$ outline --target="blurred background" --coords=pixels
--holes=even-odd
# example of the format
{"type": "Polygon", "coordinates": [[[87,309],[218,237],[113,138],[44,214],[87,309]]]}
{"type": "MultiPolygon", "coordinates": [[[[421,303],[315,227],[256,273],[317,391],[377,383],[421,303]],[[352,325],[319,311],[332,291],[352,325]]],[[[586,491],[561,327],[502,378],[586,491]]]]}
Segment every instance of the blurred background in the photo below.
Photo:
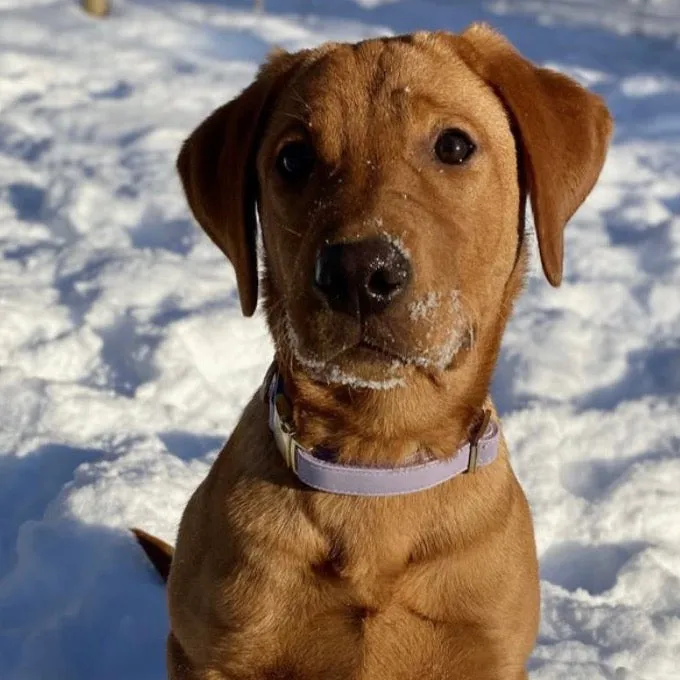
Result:
{"type": "Polygon", "coordinates": [[[180,143],[209,112],[245,88],[268,51],[277,45],[293,51],[329,40],[353,40],[420,29],[458,30],[481,19],[501,30],[527,57],[571,75],[606,98],[616,120],[615,138],[600,183],[567,228],[565,281],[556,291],[542,279],[535,257],[526,288],[506,335],[493,389],[516,470],[534,510],[542,580],[542,625],[530,672],[535,680],[676,680],[680,675],[680,63],[680,0],[500,0],[485,2],[430,0],[276,0],[223,2],[214,0],[0,0],[0,679],[5,680],[164,679],[164,638],[167,627],[163,589],[125,530],[140,525],[172,542],[187,497],[203,477],[271,360],[272,349],[261,317],[241,319],[232,269],[189,216],[173,165],[180,143]]]}

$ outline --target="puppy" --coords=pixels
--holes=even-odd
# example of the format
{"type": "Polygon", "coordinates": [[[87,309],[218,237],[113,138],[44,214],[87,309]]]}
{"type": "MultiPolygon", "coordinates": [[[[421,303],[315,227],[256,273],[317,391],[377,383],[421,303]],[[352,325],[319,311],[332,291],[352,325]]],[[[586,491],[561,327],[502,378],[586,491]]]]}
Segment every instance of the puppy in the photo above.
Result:
{"type": "MultiPolygon", "coordinates": [[[[184,143],[177,165],[193,215],[235,268],[242,312],[252,316],[261,284],[264,311],[276,348],[275,362],[211,470],[185,509],[168,579],[169,612],[168,671],[172,680],[520,680],[535,642],[539,611],[537,563],[530,510],[512,469],[488,390],[503,332],[526,270],[525,203],[530,199],[543,271],[554,287],[562,280],[563,228],[597,181],[613,126],[604,103],[569,78],[531,64],[487,26],[474,25],[461,34],[422,33],[273,55],[242,95],[213,112],[184,143]],[[259,282],[256,237],[258,216],[263,237],[262,276],[259,282]]],[[[170,566],[171,548],[140,532],[138,539],[163,574],[170,566]]]]}

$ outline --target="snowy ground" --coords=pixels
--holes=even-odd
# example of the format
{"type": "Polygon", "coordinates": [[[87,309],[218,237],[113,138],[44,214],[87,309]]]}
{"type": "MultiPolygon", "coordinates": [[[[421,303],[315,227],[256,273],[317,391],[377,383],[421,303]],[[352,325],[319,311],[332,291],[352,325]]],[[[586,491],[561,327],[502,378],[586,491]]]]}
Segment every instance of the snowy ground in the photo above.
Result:
{"type": "MultiPolygon", "coordinates": [[[[272,43],[295,49],[329,39],[352,39],[418,27],[460,29],[473,19],[485,18],[501,28],[527,55],[573,74],[607,97],[619,127],[600,186],[568,229],[566,283],[556,292],[535,273],[507,334],[494,388],[515,465],[533,506],[542,568],[543,623],[532,665],[534,680],[673,679],[680,677],[680,57],[676,39],[642,38],[606,30],[563,22],[565,2],[541,20],[507,13],[513,2],[493,3],[497,15],[474,8],[477,3],[269,0],[265,19],[248,14],[249,3],[114,0],[115,14],[105,22],[87,19],[70,0],[0,0],[0,573],[0,679],[5,680],[161,680],[164,676],[165,593],[123,528],[138,524],[171,540],[187,497],[203,476],[271,358],[263,320],[240,320],[231,268],[189,219],[172,165],[181,139],[207,112],[243,87],[272,43]]],[[[649,3],[668,12],[667,33],[680,16],[679,1],[649,3]]],[[[611,2],[601,0],[602,18],[615,23],[611,2]]]]}

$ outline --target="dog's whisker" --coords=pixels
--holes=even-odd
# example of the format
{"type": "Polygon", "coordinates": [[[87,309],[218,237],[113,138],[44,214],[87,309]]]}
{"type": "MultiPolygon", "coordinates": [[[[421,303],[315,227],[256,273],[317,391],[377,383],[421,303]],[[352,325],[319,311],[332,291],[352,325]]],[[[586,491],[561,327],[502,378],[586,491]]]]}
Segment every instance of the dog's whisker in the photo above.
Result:
{"type": "Polygon", "coordinates": [[[309,124],[308,120],[302,117],[301,115],[286,111],[281,113],[286,117],[296,121],[302,123],[303,126],[307,127],[309,124]]]}
{"type": "Polygon", "coordinates": [[[283,229],[288,232],[299,238],[302,238],[302,234],[296,231],[285,225],[283,225],[283,229]]]}
{"type": "Polygon", "coordinates": [[[312,111],[311,107],[307,102],[300,94],[298,90],[294,87],[291,87],[290,90],[291,96],[293,100],[300,104],[310,113],[312,111]]]}

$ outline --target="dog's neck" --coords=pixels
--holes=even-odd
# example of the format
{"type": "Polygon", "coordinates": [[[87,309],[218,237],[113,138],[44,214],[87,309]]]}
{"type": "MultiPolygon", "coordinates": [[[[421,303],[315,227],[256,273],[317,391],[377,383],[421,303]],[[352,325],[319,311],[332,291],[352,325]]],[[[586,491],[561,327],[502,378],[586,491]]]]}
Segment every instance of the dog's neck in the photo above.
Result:
{"type": "Polygon", "coordinates": [[[473,372],[465,369],[456,369],[436,380],[413,371],[403,386],[387,390],[356,389],[345,386],[320,383],[289,362],[279,360],[287,396],[292,408],[292,418],[299,443],[309,449],[320,447],[334,451],[338,462],[371,465],[393,465],[403,462],[417,453],[427,453],[435,457],[448,457],[466,440],[483,406],[488,403],[487,393],[488,381],[479,381],[479,373],[473,386],[465,374],[473,372]]]}

